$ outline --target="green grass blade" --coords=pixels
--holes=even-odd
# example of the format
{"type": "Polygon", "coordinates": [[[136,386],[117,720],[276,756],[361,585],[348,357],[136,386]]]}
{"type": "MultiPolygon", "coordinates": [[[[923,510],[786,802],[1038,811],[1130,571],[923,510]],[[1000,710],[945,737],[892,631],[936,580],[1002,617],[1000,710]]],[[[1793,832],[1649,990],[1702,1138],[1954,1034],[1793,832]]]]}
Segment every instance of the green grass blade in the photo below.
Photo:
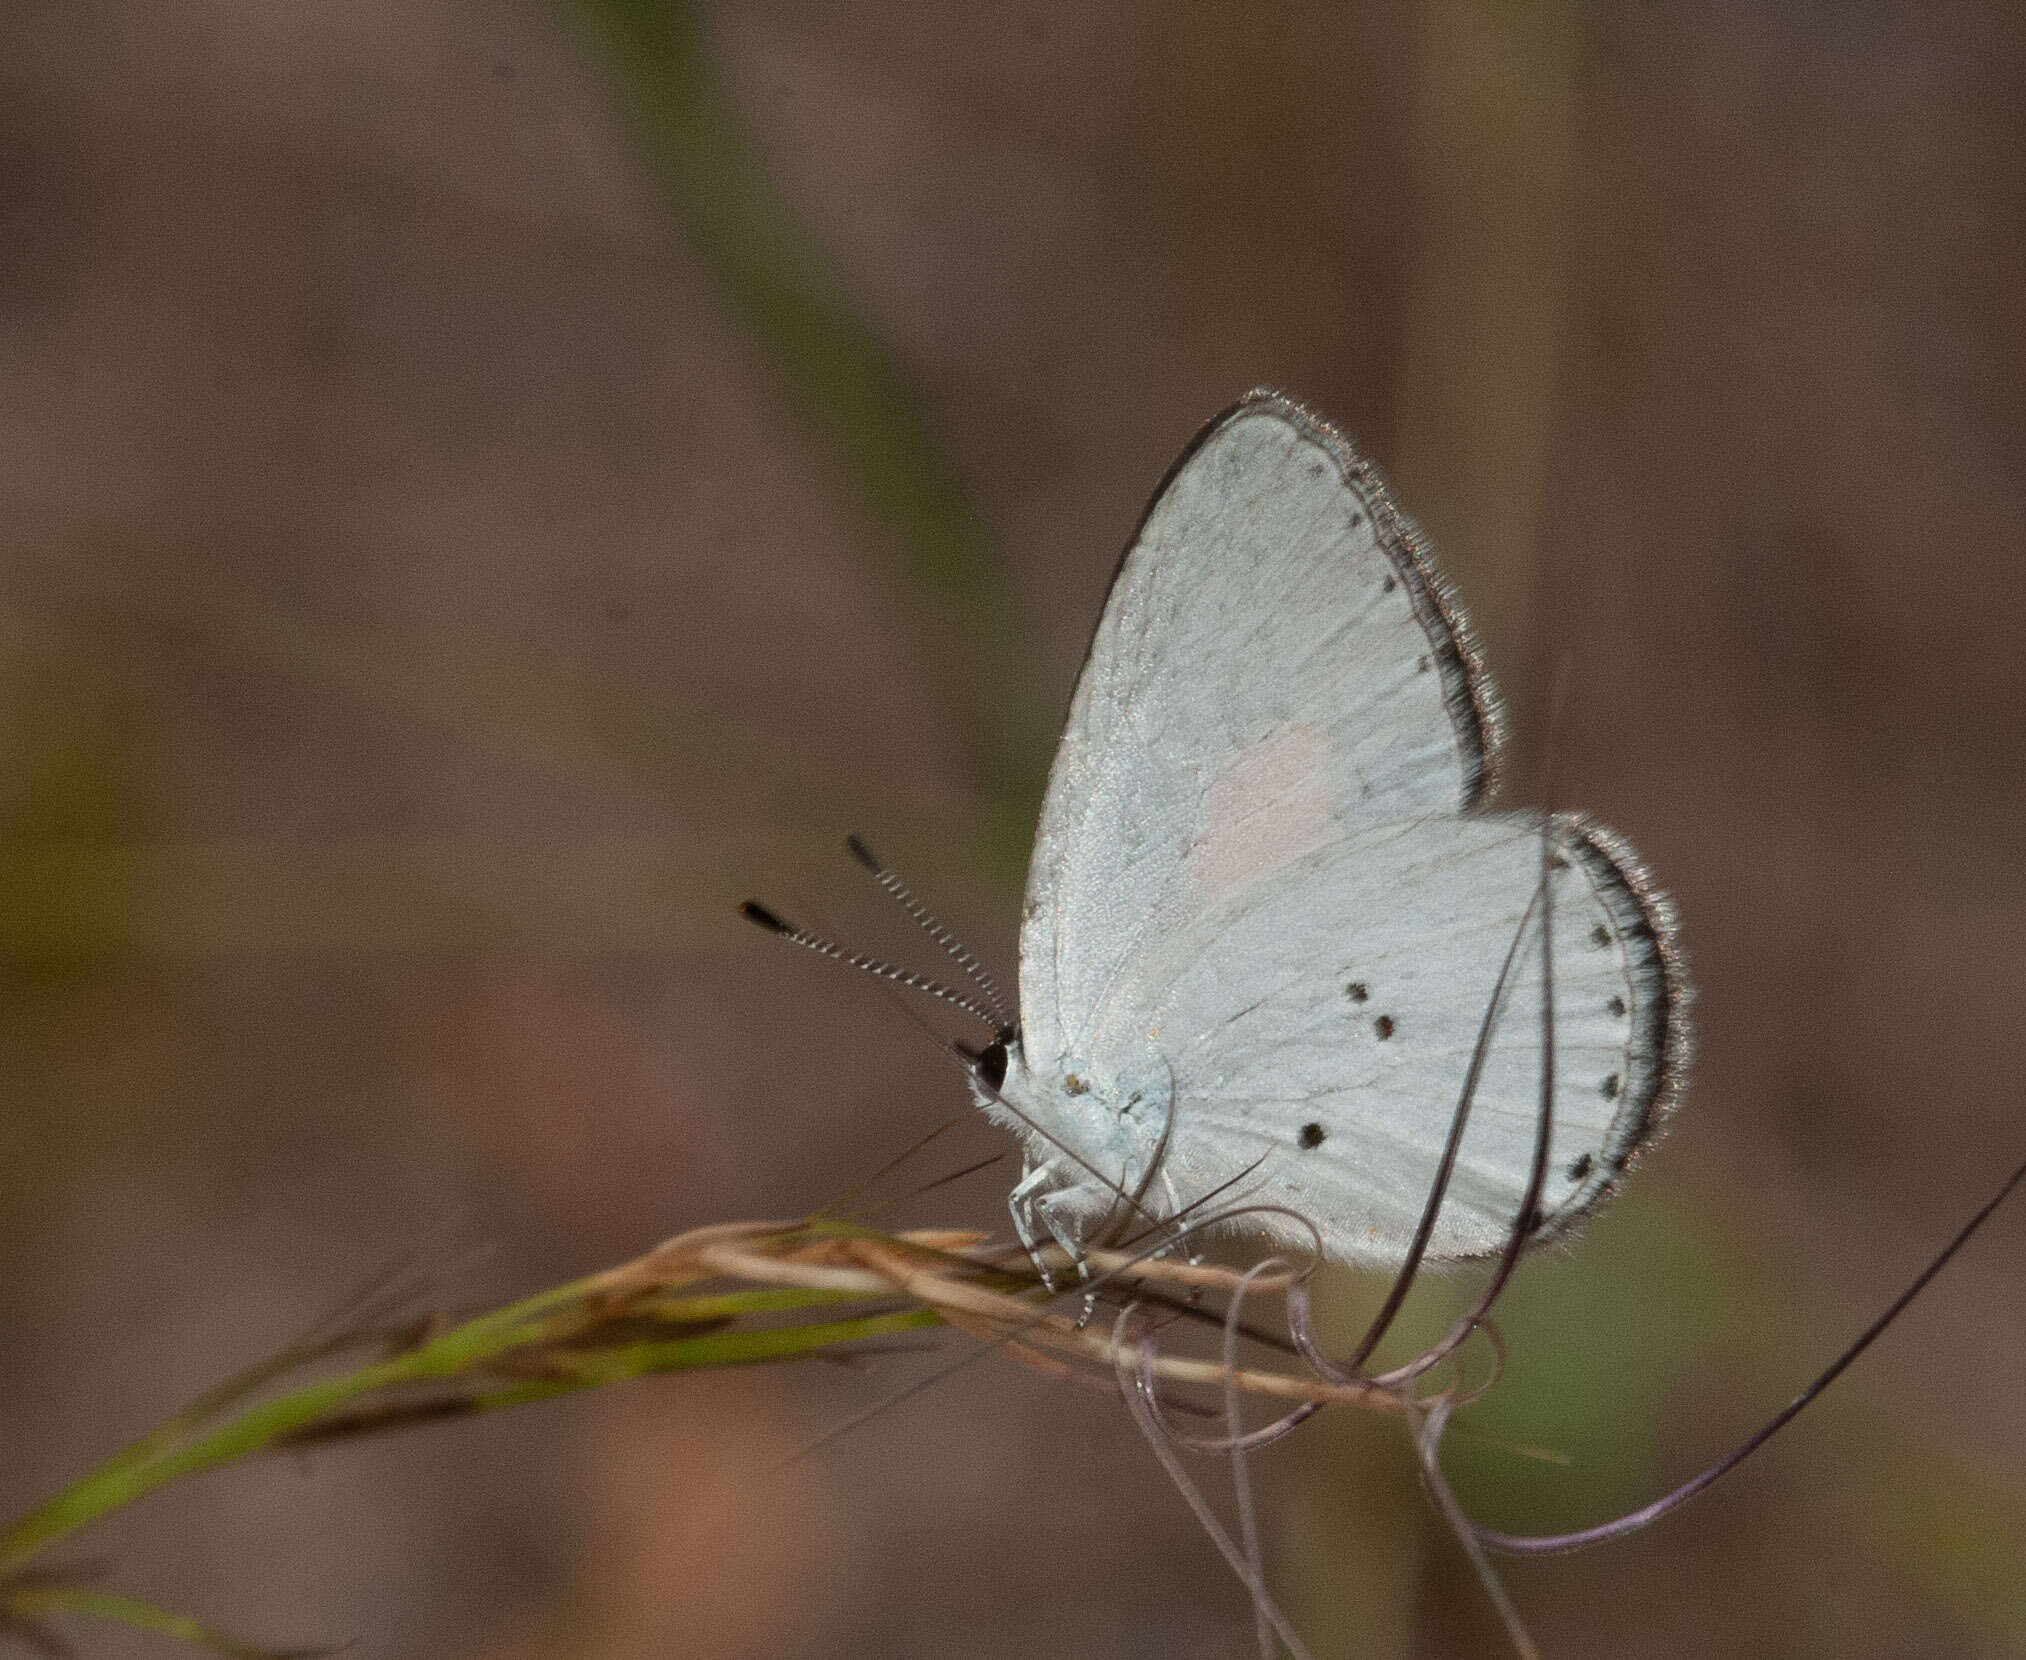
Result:
{"type": "Polygon", "coordinates": [[[172,1612],[127,1595],[75,1585],[39,1584],[14,1588],[0,1602],[12,1619],[39,1627],[51,1615],[80,1615],[112,1621],[167,1636],[230,1660],[302,1660],[336,1652],[335,1647],[272,1649],[234,1640],[188,1616],[172,1612]]]}

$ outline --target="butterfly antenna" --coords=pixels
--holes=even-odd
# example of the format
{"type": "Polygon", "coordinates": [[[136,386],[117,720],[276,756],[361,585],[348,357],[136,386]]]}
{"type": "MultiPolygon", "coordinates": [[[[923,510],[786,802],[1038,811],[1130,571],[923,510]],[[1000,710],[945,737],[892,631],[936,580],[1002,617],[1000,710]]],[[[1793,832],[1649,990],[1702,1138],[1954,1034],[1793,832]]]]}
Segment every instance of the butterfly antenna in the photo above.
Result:
{"type": "Polygon", "coordinates": [[[845,847],[920,928],[957,963],[994,1013],[996,1029],[1010,1031],[1014,1024],[1009,1005],[993,977],[972,952],[916,898],[900,878],[876,856],[858,835],[847,835],[845,847]]]}
{"type": "Polygon", "coordinates": [[[852,951],[831,940],[791,924],[755,901],[747,900],[739,907],[742,915],[757,926],[812,951],[891,982],[926,993],[963,1010],[986,1024],[996,1034],[1005,1023],[973,998],[946,985],[866,954],[852,951]]]}
{"type": "MultiPolygon", "coordinates": [[[[753,900],[741,903],[741,914],[760,928],[828,957],[865,970],[879,979],[926,992],[963,1009],[992,1026],[996,1038],[1006,1032],[979,1003],[949,987],[863,954],[848,951],[833,941],[792,924],[753,900]]],[[[977,1086],[984,1089],[1023,1125],[1152,1221],[1152,1217],[1125,1189],[1048,1132],[1000,1094],[978,1071],[978,1054],[961,1043],[948,1043],[931,1032],[931,1039],[977,1086]]],[[[851,1199],[962,1118],[961,1114],[900,1154],[869,1179],[830,1204],[822,1214],[851,1199]]],[[[926,1030],[914,1011],[895,999],[896,1008],[926,1030]]]]}

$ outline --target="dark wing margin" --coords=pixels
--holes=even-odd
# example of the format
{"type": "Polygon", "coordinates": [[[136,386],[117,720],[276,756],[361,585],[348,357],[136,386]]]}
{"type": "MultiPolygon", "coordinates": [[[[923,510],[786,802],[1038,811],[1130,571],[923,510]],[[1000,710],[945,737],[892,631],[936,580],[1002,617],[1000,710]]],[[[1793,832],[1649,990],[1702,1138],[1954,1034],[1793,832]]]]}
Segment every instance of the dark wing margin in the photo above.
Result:
{"type": "Polygon", "coordinates": [[[1607,913],[1623,952],[1632,995],[1626,1069],[1617,1111],[1591,1177],[1577,1193],[1545,1218],[1536,1238],[1543,1241],[1562,1235],[1610,1197],[1647,1147],[1651,1146],[1679,1100],[1692,1050],[1691,991],[1676,909],[1622,836],[1579,815],[1557,815],[1558,844],[1582,866],[1607,913]]]}
{"type": "MultiPolygon", "coordinates": [[[[1182,469],[1221,428],[1239,415],[1263,408],[1271,410],[1333,458],[1345,483],[1368,504],[1378,541],[1402,583],[1428,641],[1456,737],[1466,782],[1458,812],[1481,808],[1499,783],[1505,729],[1499,696],[1450,583],[1440,574],[1420,529],[1398,509],[1378,472],[1341,430],[1283,392],[1257,386],[1206,422],[1192,437],[1161,476],[1115,564],[1105,592],[1109,596],[1131,554],[1142,540],[1147,522],[1182,469]]],[[[1108,605],[1107,598],[1084,650],[1085,664],[1108,605]]]]}
{"type": "Polygon", "coordinates": [[[1504,733],[1500,702],[1470,626],[1418,527],[1399,510],[1379,473],[1338,428],[1283,393],[1261,386],[1250,391],[1231,409],[1211,422],[1202,437],[1239,412],[1268,406],[1328,452],[1337,463],[1345,482],[1367,501],[1380,544],[1405,587],[1430,645],[1463,762],[1465,785],[1459,812],[1480,808],[1498,784],[1504,733]]]}
{"type": "Polygon", "coordinates": [[[1367,504],[1379,543],[1404,587],[1429,645],[1455,735],[1465,780],[1459,813],[1481,808],[1498,782],[1504,732],[1499,700],[1471,630],[1446,579],[1442,577],[1418,527],[1399,510],[1377,471],[1340,430],[1289,396],[1271,388],[1258,387],[1203,425],[1163,474],[1113,570],[1112,584],[1144,534],[1146,522],[1176,477],[1208,440],[1233,418],[1261,409],[1270,410],[1333,458],[1343,482],[1367,504]]]}

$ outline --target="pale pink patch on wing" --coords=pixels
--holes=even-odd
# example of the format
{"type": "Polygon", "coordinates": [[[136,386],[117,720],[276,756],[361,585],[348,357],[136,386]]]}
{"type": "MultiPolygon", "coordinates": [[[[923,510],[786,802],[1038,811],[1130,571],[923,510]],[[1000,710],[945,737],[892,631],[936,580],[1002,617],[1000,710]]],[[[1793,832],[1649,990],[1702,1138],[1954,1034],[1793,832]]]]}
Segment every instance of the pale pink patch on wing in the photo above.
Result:
{"type": "Polygon", "coordinates": [[[1326,842],[1330,830],[1329,738],[1322,728],[1288,723],[1236,756],[1207,792],[1205,828],[1187,863],[1200,900],[1212,904],[1276,871],[1326,842]]]}

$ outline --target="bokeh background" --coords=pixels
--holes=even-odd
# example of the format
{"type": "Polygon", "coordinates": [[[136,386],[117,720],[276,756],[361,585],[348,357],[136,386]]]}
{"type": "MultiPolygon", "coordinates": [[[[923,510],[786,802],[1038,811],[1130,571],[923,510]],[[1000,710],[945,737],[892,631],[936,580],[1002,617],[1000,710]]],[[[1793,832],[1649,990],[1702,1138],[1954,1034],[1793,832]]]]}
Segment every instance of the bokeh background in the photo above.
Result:
{"type": "MultiPolygon", "coordinates": [[[[1199,422],[1254,382],[1290,388],[1354,432],[1428,528],[1477,623],[1514,715],[1513,803],[1539,800],[1551,725],[1556,793],[1628,832],[1679,898],[1700,990],[1698,1067],[1671,1135],[1578,1249],[1532,1267],[1508,1310],[1512,1372],[1452,1461],[1474,1511],[1506,1526],[1572,1526],[1645,1499],[1717,1455],[1813,1375],[2025,1153],[2015,1014],[2026,957],[2026,103],[2026,26],[2017,7],[1736,3],[760,4],[15,0],[0,28],[0,1508],[25,1506],[213,1381],[286,1342],[388,1261],[427,1262],[445,1303],[500,1297],[606,1264],[685,1226],[813,1208],[962,1106],[961,1081],[874,990],[739,925],[749,892],[874,944],[915,950],[837,842],[860,829],[1008,975],[1024,848],[1058,718],[1118,549],[1162,469],[1199,422]]],[[[929,1365],[904,1354],[867,1364],[667,1379],[173,1488],[78,1541],[125,1587],[268,1643],[344,1641],[387,1657],[1224,1656],[1251,1652],[1246,1606],[1116,1404],[987,1358],[806,1459],[787,1456],[929,1365]]],[[[2026,1653],[2026,1210],[2002,1218],[1816,1413],[1692,1508],[1636,1540],[1508,1576],[1549,1654],[1997,1655],[2026,1653]]],[[[1491,1613],[1422,1498],[1393,1425],[1314,1425],[1261,1472],[1275,1583],[1323,1656],[1498,1653],[1491,1613]]],[[[998,1226],[1004,1165],[885,1214],[998,1226]]],[[[965,1123],[916,1166],[921,1180],[991,1152],[992,1131],[965,1123]]],[[[161,1654],[162,1642],[90,1630],[88,1653],[161,1654]]]]}

